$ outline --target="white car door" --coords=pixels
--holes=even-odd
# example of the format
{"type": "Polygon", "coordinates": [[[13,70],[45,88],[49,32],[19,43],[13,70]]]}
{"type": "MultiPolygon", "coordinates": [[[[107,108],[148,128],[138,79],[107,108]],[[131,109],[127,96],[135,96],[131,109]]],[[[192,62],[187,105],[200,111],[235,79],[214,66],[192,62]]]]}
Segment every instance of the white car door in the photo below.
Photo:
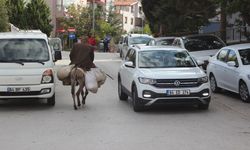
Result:
{"type": "Polygon", "coordinates": [[[237,64],[236,65],[235,67],[229,66],[227,65],[225,69],[226,69],[226,74],[224,76],[225,82],[225,86],[228,90],[232,91],[237,92],[237,90],[239,71],[237,70],[239,70],[237,66],[239,66],[238,60],[236,55],[235,51],[231,50],[229,50],[227,61],[227,62],[232,61],[233,61],[237,64]]]}
{"type": "Polygon", "coordinates": [[[130,91],[131,91],[131,86],[133,81],[133,77],[135,70],[136,66],[135,62],[136,64],[136,54],[135,50],[131,49],[128,52],[126,57],[125,58],[125,62],[129,61],[133,62],[133,66],[125,66],[125,65],[123,66],[124,68],[122,73],[123,83],[122,83],[125,88],[130,91]]]}
{"type": "Polygon", "coordinates": [[[223,88],[225,85],[226,80],[225,79],[227,65],[226,60],[228,52],[228,50],[226,49],[222,49],[224,50],[221,50],[217,56],[217,57],[212,63],[214,64],[213,73],[216,79],[217,85],[218,86],[223,88]]]}

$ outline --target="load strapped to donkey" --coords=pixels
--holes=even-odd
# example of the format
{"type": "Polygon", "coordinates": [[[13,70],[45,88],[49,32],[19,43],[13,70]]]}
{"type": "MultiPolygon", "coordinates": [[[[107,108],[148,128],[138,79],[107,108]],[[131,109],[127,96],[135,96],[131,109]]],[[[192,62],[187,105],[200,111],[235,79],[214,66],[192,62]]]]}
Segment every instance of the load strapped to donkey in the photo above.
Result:
{"type": "MultiPolygon", "coordinates": [[[[85,71],[82,69],[78,67],[77,68],[82,70],[83,75],[84,74],[83,78],[84,77],[85,86],[87,90],[93,93],[97,93],[98,89],[99,88],[105,83],[106,79],[106,73],[99,68],[91,68],[90,71],[85,71]]],[[[71,85],[71,73],[74,68],[76,68],[76,66],[74,65],[69,65],[67,66],[61,67],[57,72],[57,76],[60,81],[62,81],[63,85],[71,85]]],[[[78,82],[77,85],[79,84],[78,82]]]]}

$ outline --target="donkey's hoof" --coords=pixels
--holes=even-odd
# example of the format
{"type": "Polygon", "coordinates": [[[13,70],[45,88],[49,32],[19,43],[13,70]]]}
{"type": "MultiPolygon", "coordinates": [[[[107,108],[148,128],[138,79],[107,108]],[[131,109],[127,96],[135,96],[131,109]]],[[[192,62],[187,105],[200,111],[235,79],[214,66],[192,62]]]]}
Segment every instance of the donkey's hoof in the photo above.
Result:
{"type": "Polygon", "coordinates": [[[77,108],[78,107],[74,106],[74,109],[77,110],[77,108]]]}
{"type": "Polygon", "coordinates": [[[82,105],[85,105],[85,101],[86,100],[82,101],[82,105]]]}

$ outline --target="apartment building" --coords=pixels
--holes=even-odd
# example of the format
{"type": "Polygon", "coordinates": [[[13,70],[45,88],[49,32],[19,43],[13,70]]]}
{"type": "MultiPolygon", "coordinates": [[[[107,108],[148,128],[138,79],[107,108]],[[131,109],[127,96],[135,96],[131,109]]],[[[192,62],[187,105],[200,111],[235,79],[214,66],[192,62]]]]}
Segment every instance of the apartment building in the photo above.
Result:
{"type": "Polygon", "coordinates": [[[141,1],[139,0],[115,0],[114,7],[115,5],[116,12],[120,14],[122,18],[123,22],[123,29],[128,33],[134,32],[135,31],[139,31],[143,29],[143,26],[145,18],[143,13],[142,8],[141,1]]]}

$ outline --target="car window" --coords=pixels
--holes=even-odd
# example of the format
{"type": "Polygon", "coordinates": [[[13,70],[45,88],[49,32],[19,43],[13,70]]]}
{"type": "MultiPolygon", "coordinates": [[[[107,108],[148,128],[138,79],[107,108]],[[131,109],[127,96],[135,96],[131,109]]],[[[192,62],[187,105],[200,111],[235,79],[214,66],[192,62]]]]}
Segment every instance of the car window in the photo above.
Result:
{"type": "Polygon", "coordinates": [[[214,36],[198,36],[196,37],[189,37],[184,39],[184,44],[185,48],[189,51],[200,51],[205,50],[220,49],[226,45],[218,38],[214,36]]]}
{"type": "Polygon", "coordinates": [[[153,38],[140,36],[138,37],[133,37],[129,38],[129,42],[128,40],[129,44],[129,45],[136,44],[146,44],[153,38]]]}
{"type": "Polygon", "coordinates": [[[165,39],[157,41],[156,45],[172,45],[172,44],[174,40],[175,39],[165,39]]]}
{"type": "Polygon", "coordinates": [[[136,60],[135,62],[136,58],[136,54],[135,51],[136,50],[130,49],[127,54],[126,58],[124,59],[127,61],[132,61],[135,67],[136,64],[136,60]]]}
{"type": "Polygon", "coordinates": [[[230,61],[234,61],[237,65],[238,63],[238,62],[236,54],[233,50],[229,50],[227,61],[227,62],[230,61]]]}
{"type": "Polygon", "coordinates": [[[226,61],[228,50],[222,49],[224,50],[221,50],[217,56],[217,58],[219,61],[226,62],[226,61]]]}
{"type": "Polygon", "coordinates": [[[243,65],[250,65],[250,49],[242,49],[240,50],[239,51],[239,52],[241,59],[243,65]]]}
{"type": "Polygon", "coordinates": [[[154,50],[150,51],[145,51],[139,52],[138,57],[139,55],[138,60],[139,64],[138,64],[140,68],[165,68],[182,67],[196,67],[196,66],[193,60],[189,54],[185,51],[178,51],[173,50],[169,51],[159,50],[154,50]]]}
{"type": "Polygon", "coordinates": [[[5,61],[21,61],[25,62],[42,61],[48,61],[49,59],[49,52],[48,48],[47,43],[45,40],[41,39],[1,39],[0,42],[0,60],[5,61]]]}
{"type": "Polygon", "coordinates": [[[152,46],[156,45],[156,41],[154,39],[150,40],[147,44],[147,45],[152,46]]]}

